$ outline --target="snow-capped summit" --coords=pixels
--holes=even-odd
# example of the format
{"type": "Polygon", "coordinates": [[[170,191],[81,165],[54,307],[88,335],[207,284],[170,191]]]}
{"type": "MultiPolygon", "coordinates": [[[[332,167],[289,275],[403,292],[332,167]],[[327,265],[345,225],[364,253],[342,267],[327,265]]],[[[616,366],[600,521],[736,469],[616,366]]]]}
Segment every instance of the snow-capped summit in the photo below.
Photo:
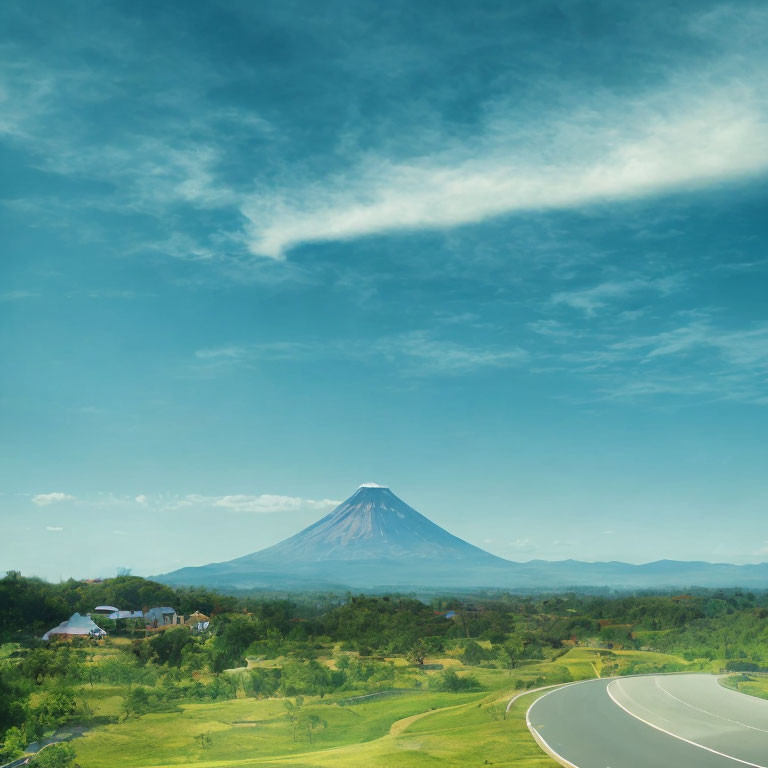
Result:
{"type": "Polygon", "coordinates": [[[313,578],[350,584],[428,583],[442,572],[462,580],[468,579],[468,571],[504,568],[507,562],[451,534],[406,504],[387,487],[374,483],[365,483],[328,515],[291,537],[270,547],[225,563],[217,563],[199,568],[186,568],[163,577],[173,583],[221,583],[244,585],[265,579],[266,574],[284,574],[286,578],[313,578]]]}
{"type": "Polygon", "coordinates": [[[293,561],[314,562],[335,560],[346,561],[352,560],[450,558],[454,560],[499,560],[493,556],[454,536],[419,513],[400,499],[388,488],[369,482],[359,487],[355,493],[325,517],[284,541],[241,559],[253,562],[265,562],[273,559],[283,564],[293,561]]]}

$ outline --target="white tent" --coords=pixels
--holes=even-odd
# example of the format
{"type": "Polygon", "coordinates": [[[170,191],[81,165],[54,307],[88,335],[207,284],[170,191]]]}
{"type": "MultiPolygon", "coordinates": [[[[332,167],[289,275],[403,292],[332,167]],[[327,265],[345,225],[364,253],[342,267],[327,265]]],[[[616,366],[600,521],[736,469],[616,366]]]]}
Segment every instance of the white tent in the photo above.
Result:
{"type": "Polygon", "coordinates": [[[76,612],[66,621],[45,633],[41,639],[48,640],[56,636],[62,637],[73,636],[81,636],[98,638],[106,636],[107,633],[93,622],[89,616],[83,616],[76,612]]]}

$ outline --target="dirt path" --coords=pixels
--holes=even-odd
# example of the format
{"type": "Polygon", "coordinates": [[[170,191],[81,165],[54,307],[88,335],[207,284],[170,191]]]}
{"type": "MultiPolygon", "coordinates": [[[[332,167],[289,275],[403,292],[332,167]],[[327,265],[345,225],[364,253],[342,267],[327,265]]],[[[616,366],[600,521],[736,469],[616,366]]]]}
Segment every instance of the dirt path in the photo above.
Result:
{"type": "Polygon", "coordinates": [[[430,715],[440,713],[459,708],[466,705],[466,701],[465,703],[430,710],[403,718],[394,722],[390,727],[388,736],[397,737],[413,723],[430,715]]]}

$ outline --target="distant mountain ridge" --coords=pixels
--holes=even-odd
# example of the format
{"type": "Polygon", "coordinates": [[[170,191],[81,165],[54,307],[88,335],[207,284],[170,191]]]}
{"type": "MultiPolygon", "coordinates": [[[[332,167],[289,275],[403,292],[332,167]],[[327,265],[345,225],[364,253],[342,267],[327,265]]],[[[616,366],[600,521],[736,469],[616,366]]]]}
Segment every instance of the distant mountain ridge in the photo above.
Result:
{"type": "Polygon", "coordinates": [[[263,550],[225,562],[181,569],[155,578],[174,585],[297,590],[451,588],[563,589],[585,587],[649,588],[680,587],[768,587],[768,564],[740,565],[664,560],[638,565],[617,562],[588,563],[574,560],[513,562],[491,554],[449,533],[399,499],[389,488],[371,483],[364,485],[328,515],[289,538],[263,550]]]}

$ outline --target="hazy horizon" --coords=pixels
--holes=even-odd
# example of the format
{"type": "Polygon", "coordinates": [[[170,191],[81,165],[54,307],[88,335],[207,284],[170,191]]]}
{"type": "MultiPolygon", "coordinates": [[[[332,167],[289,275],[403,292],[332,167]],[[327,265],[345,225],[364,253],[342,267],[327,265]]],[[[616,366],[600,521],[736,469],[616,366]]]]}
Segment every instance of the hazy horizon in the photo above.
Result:
{"type": "Polygon", "coordinates": [[[320,518],[363,483],[378,482],[456,536],[503,558],[643,562],[668,559],[740,563],[768,562],[768,306],[767,302],[768,49],[765,6],[747,2],[560,4],[279,3],[230,2],[178,4],[4,3],[0,9],[0,319],[2,459],[0,463],[0,567],[51,578],[110,576],[121,566],[143,576],[232,558],[270,546],[320,518]]]}
{"type": "MultiPolygon", "coordinates": [[[[203,565],[231,559],[267,548],[299,532],[299,527],[273,540],[256,539],[263,543],[253,546],[242,542],[236,545],[231,539],[227,541],[227,532],[235,538],[242,529],[232,524],[225,531],[221,530],[219,511],[278,515],[290,512],[288,520],[300,519],[308,514],[306,507],[316,512],[316,518],[311,518],[301,525],[302,529],[331,513],[338,503],[331,500],[309,500],[278,496],[254,496],[237,495],[214,498],[195,496],[163,500],[158,508],[154,501],[144,496],[131,499],[101,498],[92,503],[90,511],[98,516],[106,513],[118,519],[136,504],[149,515],[159,513],[182,526],[189,518],[197,522],[197,526],[189,526],[184,536],[174,535],[174,541],[182,542],[180,550],[166,557],[154,556],[149,566],[137,567],[129,564],[137,562],[137,555],[132,550],[141,543],[128,538],[123,546],[101,552],[101,571],[81,562],[83,558],[67,556],[65,549],[59,553],[64,564],[56,574],[54,564],[49,564],[37,569],[21,565],[9,566],[7,570],[21,570],[25,576],[39,576],[53,581],[71,578],[107,578],[123,572],[149,577],[182,567],[203,565]],[[200,530],[215,530],[218,540],[224,541],[217,549],[194,547],[194,535],[200,530]],[[216,523],[210,517],[216,514],[216,523]]],[[[543,557],[521,555],[516,557],[493,552],[493,541],[479,542],[466,540],[487,551],[512,561],[523,562],[534,560],[577,560],[585,562],[620,561],[632,564],[641,564],[661,560],[701,560],[711,562],[734,562],[725,560],[663,556],[645,560],[634,560],[617,557],[543,557]]],[[[74,498],[47,499],[61,495],[54,493],[33,497],[33,503],[43,507],[52,504],[77,505],[82,512],[87,503],[74,498]]],[[[45,528],[50,533],[58,533],[70,541],[75,537],[66,535],[64,526],[45,528]]],[[[128,535],[126,531],[116,530],[111,533],[120,541],[128,535]]],[[[761,560],[741,560],[740,564],[768,562],[767,558],[761,560]]],[[[91,555],[91,560],[99,561],[91,555]]]]}

